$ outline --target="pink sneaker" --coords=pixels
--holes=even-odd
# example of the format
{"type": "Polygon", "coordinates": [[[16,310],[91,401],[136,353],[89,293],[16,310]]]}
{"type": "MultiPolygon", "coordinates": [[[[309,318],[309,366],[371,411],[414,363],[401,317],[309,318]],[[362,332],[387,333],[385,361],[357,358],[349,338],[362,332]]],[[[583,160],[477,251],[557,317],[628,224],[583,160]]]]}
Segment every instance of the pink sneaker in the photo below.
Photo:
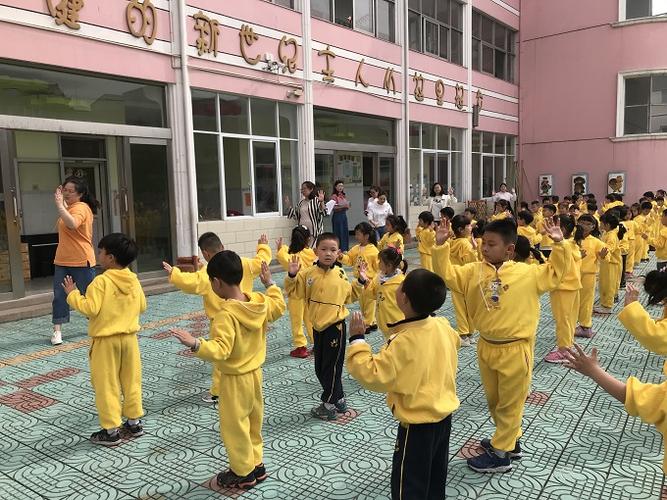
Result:
{"type": "Polygon", "coordinates": [[[543,360],[549,363],[559,364],[566,363],[567,359],[563,353],[556,349],[548,354],[543,360]]]}
{"type": "Polygon", "coordinates": [[[594,307],[593,311],[595,314],[606,315],[610,315],[612,314],[612,310],[613,309],[602,306],[598,306],[594,307]]]}
{"type": "Polygon", "coordinates": [[[595,336],[596,332],[593,331],[591,327],[580,327],[580,325],[576,331],[575,329],[575,337],[586,338],[592,338],[595,336]]]}

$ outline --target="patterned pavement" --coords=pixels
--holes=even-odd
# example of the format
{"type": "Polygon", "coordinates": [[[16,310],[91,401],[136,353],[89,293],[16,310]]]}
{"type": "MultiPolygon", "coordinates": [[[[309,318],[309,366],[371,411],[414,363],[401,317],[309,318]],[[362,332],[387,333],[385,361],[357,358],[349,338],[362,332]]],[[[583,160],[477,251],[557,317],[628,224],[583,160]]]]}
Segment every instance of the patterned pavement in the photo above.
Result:
{"type": "MultiPolygon", "coordinates": [[[[210,484],[216,473],[229,465],[219,437],[217,411],[199,399],[210,383],[210,367],[192,356],[166,332],[170,327],[182,327],[206,336],[207,322],[201,311],[201,299],[176,292],[149,298],[140,339],[143,362],[143,386],[146,434],[112,449],[91,445],[86,438],[99,428],[89,378],[85,319],[77,314],[65,331],[65,345],[49,347],[50,317],[44,317],[0,325],[0,499],[130,499],[230,498],[259,499],[388,499],[389,480],[396,425],[381,395],[364,390],[345,373],[344,385],[352,410],[341,422],[327,423],[311,419],[307,412],[317,402],[318,388],[311,359],[300,360],[289,357],[290,339],[288,316],[281,318],[269,332],[267,361],[264,368],[265,411],[265,461],[271,478],[249,492],[221,491],[210,484]]],[[[523,445],[524,457],[509,474],[486,476],[468,470],[464,459],[477,451],[478,440],[490,434],[492,428],[479,378],[474,348],[462,348],[457,384],[461,405],[453,420],[447,497],[459,499],[667,499],[662,470],[662,438],[656,430],[625,414],[623,407],[579,375],[541,361],[553,346],[553,323],[546,295],[537,339],[533,391],[525,408],[523,445]]],[[[602,364],[618,377],[635,375],[648,382],[660,382],[663,359],[642,349],[613,317],[595,319],[596,338],[581,342],[587,348],[598,346],[602,364]]],[[[448,300],[441,313],[454,320],[451,304],[448,300]]],[[[376,349],[382,344],[378,333],[369,338],[376,349]]],[[[414,251],[407,251],[411,262],[417,260],[414,251]]]]}

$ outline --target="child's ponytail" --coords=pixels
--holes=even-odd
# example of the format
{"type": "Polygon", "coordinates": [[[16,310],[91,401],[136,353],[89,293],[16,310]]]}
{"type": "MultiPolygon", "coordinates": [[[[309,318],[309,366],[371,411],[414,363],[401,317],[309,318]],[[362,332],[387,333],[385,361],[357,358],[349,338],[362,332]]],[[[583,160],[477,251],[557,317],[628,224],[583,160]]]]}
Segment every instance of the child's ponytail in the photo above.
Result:
{"type": "Polygon", "coordinates": [[[406,232],[408,227],[407,223],[404,218],[400,215],[392,215],[394,214],[388,216],[386,220],[395,228],[398,233],[402,235],[406,232]]]}
{"type": "Polygon", "coordinates": [[[379,252],[378,257],[384,264],[390,266],[395,269],[399,269],[403,271],[403,272],[407,271],[408,265],[407,261],[403,259],[403,256],[399,249],[393,246],[394,245],[389,245],[388,247],[379,252]]]}
{"type": "Polygon", "coordinates": [[[371,225],[367,222],[361,222],[355,226],[354,231],[358,231],[364,235],[368,236],[368,243],[377,246],[377,234],[371,225]]]}
{"type": "Polygon", "coordinates": [[[292,231],[290,244],[288,250],[288,254],[296,254],[300,252],[307,247],[310,237],[310,232],[308,228],[304,226],[300,225],[295,227],[294,227],[292,231]]]}
{"type": "Polygon", "coordinates": [[[623,224],[619,222],[618,227],[618,239],[621,240],[622,240],[624,236],[627,232],[627,230],[623,224]]]}

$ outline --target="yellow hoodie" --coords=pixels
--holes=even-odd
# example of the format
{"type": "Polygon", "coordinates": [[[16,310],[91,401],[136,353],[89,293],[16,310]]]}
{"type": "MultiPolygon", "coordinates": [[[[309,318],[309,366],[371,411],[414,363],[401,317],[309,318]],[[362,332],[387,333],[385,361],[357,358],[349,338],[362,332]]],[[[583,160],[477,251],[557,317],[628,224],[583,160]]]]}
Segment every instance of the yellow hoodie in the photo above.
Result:
{"type": "Polygon", "coordinates": [[[321,331],[334,324],[344,320],[350,314],[345,304],[350,303],[352,298],[352,287],[343,268],[338,265],[334,265],[330,268],[324,269],[317,262],[309,268],[300,270],[295,278],[291,278],[288,273],[285,279],[284,288],[289,297],[293,296],[306,300],[307,313],[310,317],[314,330],[321,331]]]}
{"type": "Polygon", "coordinates": [[[88,287],[84,297],[77,289],[67,295],[67,303],[74,309],[89,318],[88,335],[92,337],[100,337],[121,334],[134,334],[140,330],[139,317],[146,309],[146,299],[137,276],[127,268],[122,269],[109,269],[94,279],[88,287]]]}
{"type": "MultiPolygon", "coordinates": [[[[667,442],[665,438],[667,434],[667,381],[660,384],[644,384],[634,377],[629,377],[626,383],[626,394],[625,407],[630,415],[640,417],[642,421],[656,426],[658,430],[663,436],[664,446],[663,471],[667,473],[667,442]]],[[[639,302],[633,302],[624,308],[618,317],[621,322],[628,330],[645,348],[659,355],[667,355],[667,308],[663,313],[663,319],[658,321],[653,320],[639,302]]],[[[663,368],[663,373],[667,374],[667,363],[663,368]]]]}
{"type": "Polygon", "coordinates": [[[571,238],[563,241],[562,245],[569,247],[571,257],[569,265],[567,266],[568,270],[563,275],[561,283],[558,285],[557,290],[573,291],[582,289],[581,274],[582,257],[580,249],[575,240],[571,238]]]}
{"type": "Polygon", "coordinates": [[[655,248],[656,258],[661,261],[667,260],[667,226],[661,225],[656,237],[649,239],[649,244],[655,248]]]}
{"type": "Polygon", "coordinates": [[[427,255],[432,255],[432,249],[435,244],[435,231],[431,227],[425,228],[421,226],[418,226],[415,231],[415,235],[418,242],[418,252],[427,255]]]}
{"type": "Polygon", "coordinates": [[[378,255],[379,251],[376,245],[370,243],[363,246],[359,245],[356,245],[343,255],[340,260],[343,265],[353,268],[353,274],[356,280],[359,276],[359,268],[362,263],[365,263],[367,269],[366,273],[369,279],[371,279],[375,277],[379,271],[378,255]]]}
{"type": "Polygon", "coordinates": [[[603,243],[608,247],[609,251],[609,264],[621,265],[622,263],[621,249],[620,242],[618,236],[618,228],[612,229],[614,230],[607,231],[603,234],[602,239],[603,243]]]}
{"type": "MultiPolygon", "coordinates": [[[[174,267],[168,281],[185,293],[200,295],[203,299],[204,309],[208,318],[211,319],[221,310],[224,300],[214,293],[211,287],[206,264],[197,271],[193,273],[179,271],[178,267],[174,267]]],[[[240,286],[242,292],[248,294],[252,292],[254,279],[260,275],[262,262],[270,263],[272,257],[272,253],[270,247],[264,244],[257,245],[257,255],[253,258],[249,258],[241,257],[243,272],[243,276],[240,286]]]]}
{"type": "Polygon", "coordinates": [[[546,233],[545,222],[544,218],[543,218],[537,228],[538,232],[541,236],[540,249],[551,249],[554,244],[553,240],[546,233]]]}
{"type": "Polygon", "coordinates": [[[456,238],[450,241],[450,255],[453,265],[463,265],[468,263],[477,262],[478,251],[474,248],[469,238],[456,238]]]}
{"type": "MultiPolygon", "coordinates": [[[[387,337],[389,336],[389,330],[388,325],[395,323],[404,319],[404,315],[397,305],[396,296],[396,291],[405,279],[405,275],[399,271],[395,275],[385,280],[383,275],[379,274],[372,280],[370,278],[366,285],[366,292],[371,296],[377,298],[377,320],[378,326],[382,333],[387,337]]],[[[356,294],[361,293],[358,289],[364,287],[356,279],[353,284],[356,294]]]]}
{"type": "Polygon", "coordinates": [[[542,235],[537,232],[536,229],[531,226],[517,226],[517,234],[526,237],[529,241],[532,247],[538,244],[542,241],[542,235]]]}
{"type": "Polygon", "coordinates": [[[286,272],[288,269],[289,263],[294,255],[298,257],[302,269],[312,265],[316,258],[315,252],[310,247],[306,247],[301,251],[294,254],[289,253],[289,247],[286,245],[282,245],[277,253],[276,258],[286,272]]]}
{"type": "Polygon", "coordinates": [[[212,320],[209,336],[209,340],[199,338],[199,347],[194,355],[200,358],[214,363],[221,373],[229,375],[241,375],[252,371],[262,366],[266,357],[266,332],[268,323],[277,320],[284,312],[286,307],[281,289],[273,284],[266,291],[266,295],[258,292],[246,293],[247,302],[236,300],[224,300],[221,309],[212,320]]]}
{"type": "Polygon", "coordinates": [[[391,233],[386,232],[383,236],[378,244],[378,248],[380,251],[386,248],[390,245],[400,249],[401,254],[405,253],[404,252],[404,245],[403,238],[401,234],[397,232],[391,233]]]}
{"type": "Polygon", "coordinates": [[[457,350],[460,345],[459,336],[444,317],[422,317],[402,321],[390,327],[391,336],[385,345],[376,355],[372,355],[371,346],[364,341],[354,340],[347,350],[347,370],[364,388],[377,392],[387,392],[387,404],[397,421],[407,424],[437,423],[459,408],[459,401],[456,394],[457,350]]]}
{"type": "Polygon", "coordinates": [[[452,291],[463,294],[469,316],[483,338],[502,341],[524,339],[534,340],[539,317],[539,296],[548,291],[555,290],[568,271],[571,259],[571,247],[554,242],[551,257],[545,265],[538,266],[506,260],[498,269],[487,261],[458,266],[452,264],[450,256],[450,243],[434,247],[433,259],[435,272],[441,276],[452,291]]]}
{"type": "Polygon", "coordinates": [[[581,265],[581,274],[597,274],[599,271],[599,263],[602,261],[608,262],[610,257],[609,253],[603,258],[599,256],[600,251],[607,246],[599,239],[589,234],[581,243],[582,250],[584,250],[586,255],[582,258],[581,265]]]}

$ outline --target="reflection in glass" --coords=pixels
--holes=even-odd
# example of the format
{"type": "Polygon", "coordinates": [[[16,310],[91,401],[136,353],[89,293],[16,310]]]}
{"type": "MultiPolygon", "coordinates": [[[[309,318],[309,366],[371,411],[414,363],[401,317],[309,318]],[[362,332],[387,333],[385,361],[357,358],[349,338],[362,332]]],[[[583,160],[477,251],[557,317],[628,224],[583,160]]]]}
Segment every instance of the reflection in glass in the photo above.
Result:
{"type": "Polygon", "coordinates": [[[267,142],[253,141],[253,157],[255,181],[254,187],[255,193],[255,213],[278,212],[278,202],[277,195],[278,191],[277,176],[276,149],[275,143],[271,142],[267,142]]]}
{"type": "Polygon", "coordinates": [[[194,133],[194,139],[197,193],[199,220],[219,220],[222,218],[220,192],[220,180],[218,146],[218,136],[211,134],[200,134],[194,133]]]}
{"type": "Polygon", "coordinates": [[[249,140],[227,137],[223,138],[223,146],[225,181],[226,205],[226,216],[231,216],[252,215],[252,203],[250,170],[249,151],[249,140]]]}

